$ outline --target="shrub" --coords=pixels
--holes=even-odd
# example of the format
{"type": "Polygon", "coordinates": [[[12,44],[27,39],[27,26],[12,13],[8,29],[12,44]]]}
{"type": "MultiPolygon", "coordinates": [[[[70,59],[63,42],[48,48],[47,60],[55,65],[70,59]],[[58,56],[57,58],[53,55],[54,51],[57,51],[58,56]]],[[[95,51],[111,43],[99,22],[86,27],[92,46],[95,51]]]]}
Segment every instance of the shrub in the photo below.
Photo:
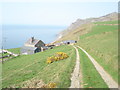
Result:
{"type": "Polygon", "coordinates": [[[47,64],[49,64],[53,62],[51,60],[47,60],[47,64]]]}
{"type": "MultiPolygon", "coordinates": [[[[56,83],[50,83],[48,84],[44,84],[41,88],[56,88],[57,84],[56,86],[56,83]]],[[[48,89],[48,90],[49,90],[50,89],[48,89]]]]}
{"type": "Polygon", "coordinates": [[[68,55],[66,53],[62,52],[58,52],[56,53],[55,54],[55,55],[47,58],[47,63],[49,64],[55,61],[63,60],[64,59],[68,58],[68,55]]]}
{"type": "Polygon", "coordinates": [[[68,55],[66,53],[62,52],[58,52],[54,55],[57,57],[59,57],[60,60],[68,58],[68,55]]]}
{"type": "Polygon", "coordinates": [[[56,83],[49,83],[48,86],[50,88],[55,88],[56,87],[56,83]]]}

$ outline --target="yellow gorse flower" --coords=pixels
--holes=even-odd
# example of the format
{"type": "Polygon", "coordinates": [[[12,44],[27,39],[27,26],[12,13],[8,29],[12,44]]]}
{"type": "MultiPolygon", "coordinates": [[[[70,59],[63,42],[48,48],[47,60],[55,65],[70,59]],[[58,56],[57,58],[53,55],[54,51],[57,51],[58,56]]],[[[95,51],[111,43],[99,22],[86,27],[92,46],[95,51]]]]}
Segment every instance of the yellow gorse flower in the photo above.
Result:
{"type": "Polygon", "coordinates": [[[62,52],[56,52],[55,55],[47,58],[47,62],[48,64],[51,63],[55,61],[57,61],[65,59],[69,57],[66,53],[62,52]]]}
{"type": "Polygon", "coordinates": [[[56,83],[49,83],[48,86],[50,88],[55,88],[56,87],[56,83]]]}
{"type": "Polygon", "coordinates": [[[51,60],[47,60],[47,64],[49,64],[53,62],[51,60]]]}
{"type": "MultiPolygon", "coordinates": [[[[40,88],[56,88],[57,86],[57,84],[55,83],[48,83],[50,84],[45,84],[40,88]]],[[[50,90],[52,89],[47,89],[50,90]]]]}

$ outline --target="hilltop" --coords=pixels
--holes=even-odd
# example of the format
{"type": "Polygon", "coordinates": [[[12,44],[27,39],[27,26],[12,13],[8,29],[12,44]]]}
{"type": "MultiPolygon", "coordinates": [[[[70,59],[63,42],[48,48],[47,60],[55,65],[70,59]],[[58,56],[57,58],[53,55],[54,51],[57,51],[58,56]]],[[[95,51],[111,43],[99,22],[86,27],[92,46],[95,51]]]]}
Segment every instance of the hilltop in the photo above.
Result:
{"type": "Polygon", "coordinates": [[[74,22],[67,28],[58,34],[58,38],[59,36],[60,38],[64,36],[68,33],[71,32],[71,31],[76,29],[85,24],[91,24],[89,23],[99,22],[110,21],[114,21],[118,19],[118,13],[116,12],[114,12],[100,17],[94,18],[80,19],[78,19],[74,22]]]}
{"type": "Polygon", "coordinates": [[[60,33],[62,36],[60,39],[55,42],[57,43],[66,40],[76,40],[78,41],[77,45],[83,48],[94,57],[99,64],[109,73],[116,82],[118,81],[118,48],[118,18],[118,13],[113,13],[97,18],[91,18],[83,20],[79,19],[75,22],[71,24],[68,28],[60,33]]]}

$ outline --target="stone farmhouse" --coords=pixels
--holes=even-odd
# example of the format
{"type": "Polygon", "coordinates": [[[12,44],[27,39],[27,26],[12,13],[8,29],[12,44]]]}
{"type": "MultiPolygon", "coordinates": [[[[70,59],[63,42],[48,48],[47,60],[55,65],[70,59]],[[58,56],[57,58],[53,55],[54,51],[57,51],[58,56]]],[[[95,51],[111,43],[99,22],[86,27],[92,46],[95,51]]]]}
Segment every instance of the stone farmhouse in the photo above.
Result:
{"type": "Polygon", "coordinates": [[[45,45],[45,43],[43,41],[35,39],[34,37],[31,37],[28,41],[23,44],[25,45],[21,47],[21,54],[33,54],[39,52],[43,51],[42,50],[42,47],[46,46],[45,45]]]}

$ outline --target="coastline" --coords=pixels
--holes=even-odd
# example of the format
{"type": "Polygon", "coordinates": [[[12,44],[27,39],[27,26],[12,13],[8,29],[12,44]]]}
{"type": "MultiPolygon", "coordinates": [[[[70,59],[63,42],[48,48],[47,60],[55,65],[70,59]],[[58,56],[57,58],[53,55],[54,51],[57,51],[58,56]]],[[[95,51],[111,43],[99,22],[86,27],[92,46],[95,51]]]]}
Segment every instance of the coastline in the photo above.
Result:
{"type": "Polygon", "coordinates": [[[59,34],[56,39],[52,42],[50,43],[52,44],[59,40],[59,39],[63,37],[61,36],[63,35],[59,34]]]}

